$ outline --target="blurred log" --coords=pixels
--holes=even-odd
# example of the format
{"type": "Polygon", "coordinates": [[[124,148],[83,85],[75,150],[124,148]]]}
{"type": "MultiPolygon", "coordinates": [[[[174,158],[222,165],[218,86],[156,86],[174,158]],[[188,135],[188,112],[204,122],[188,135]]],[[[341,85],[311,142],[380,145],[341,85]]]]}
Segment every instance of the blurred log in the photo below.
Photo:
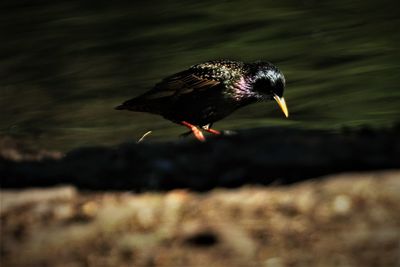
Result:
{"type": "Polygon", "coordinates": [[[167,190],[175,188],[186,188],[202,191],[217,187],[237,187],[246,184],[287,184],[331,173],[350,171],[388,169],[400,167],[400,129],[396,127],[392,129],[376,130],[366,128],[355,131],[344,131],[340,133],[312,130],[303,130],[287,128],[267,128],[242,131],[235,135],[210,138],[204,143],[188,140],[180,140],[176,142],[158,143],[128,143],[115,147],[96,147],[80,148],[70,152],[64,157],[47,155],[38,159],[13,160],[5,157],[0,158],[0,167],[1,187],[16,188],[36,186],[50,186],[60,184],[70,184],[82,189],[121,190],[167,190]]]}

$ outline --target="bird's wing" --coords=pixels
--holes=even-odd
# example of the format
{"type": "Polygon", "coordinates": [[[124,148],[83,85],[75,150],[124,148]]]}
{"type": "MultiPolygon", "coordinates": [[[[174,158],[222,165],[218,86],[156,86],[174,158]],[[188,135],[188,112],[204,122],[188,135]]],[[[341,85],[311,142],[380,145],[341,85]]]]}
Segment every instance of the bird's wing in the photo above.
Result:
{"type": "Polygon", "coordinates": [[[178,96],[191,93],[209,89],[217,86],[221,84],[221,82],[217,80],[208,78],[203,76],[199,73],[197,73],[191,69],[190,69],[185,71],[175,74],[164,79],[159,83],[150,91],[143,95],[146,99],[154,99],[166,97],[178,96]]]}

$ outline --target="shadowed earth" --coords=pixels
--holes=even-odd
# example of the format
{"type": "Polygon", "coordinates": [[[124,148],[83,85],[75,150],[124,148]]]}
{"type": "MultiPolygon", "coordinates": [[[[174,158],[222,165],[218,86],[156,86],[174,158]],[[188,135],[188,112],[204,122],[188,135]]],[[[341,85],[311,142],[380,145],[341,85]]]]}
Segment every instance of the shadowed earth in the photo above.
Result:
{"type": "Polygon", "coordinates": [[[239,132],[235,135],[210,138],[206,144],[189,140],[179,140],[175,142],[159,143],[128,143],[115,147],[90,147],[73,150],[65,155],[43,151],[31,152],[25,157],[19,154],[17,145],[2,148],[3,157],[0,162],[1,187],[15,188],[33,186],[51,186],[59,184],[71,184],[81,189],[100,190],[131,190],[135,191],[164,190],[183,188],[199,191],[208,190],[217,187],[236,187],[248,184],[286,184],[338,172],[400,168],[400,156],[399,126],[390,129],[378,130],[366,128],[355,130],[345,130],[340,133],[312,130],[302,130],[287,128],[265,128],[239,132]]]}
{"type": "Polygon", "coordinates": [[[399,126],[389,129],[377,130],[366,128],[335,133],[321,131],[269,128],[241,131],[235,135],[210,138],[205,144],[189,139],[166,143],[145,141],[139,144],[129,143],[114,147],[93,147],[76,149],[66,154],[33,149],[21,142],[8,138],[2,138],[0,167],[1,187],[1,266],[300,266],[398,266],[400,262],[399,254],[400,222],[400,157],[399,126]]]}

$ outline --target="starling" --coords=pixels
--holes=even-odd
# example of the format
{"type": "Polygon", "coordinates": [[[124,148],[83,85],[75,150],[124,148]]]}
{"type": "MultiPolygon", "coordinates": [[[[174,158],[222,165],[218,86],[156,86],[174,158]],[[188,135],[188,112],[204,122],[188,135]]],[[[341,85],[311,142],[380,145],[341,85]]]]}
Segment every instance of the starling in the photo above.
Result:
{"type": "Polygon", "coordinates": [[[288,110],[283,95],[285,80],[283,73],[275,66],[268,62],[243,63],[238,61],[222,60],[215,60],[195,65],[186,70],[172,75],[164,79],[147,92],[116,107],[117,110],[126,110],[152,113],[160,115],[173,122],[187,127],[200,142],[205,140],[201,129],[214,134],[220,134],[221,132],[210,128],[213,123],[227,116],[239,108],[257,102],[274,99],[279,105],[286,117],[288,117],[288,110]]]}

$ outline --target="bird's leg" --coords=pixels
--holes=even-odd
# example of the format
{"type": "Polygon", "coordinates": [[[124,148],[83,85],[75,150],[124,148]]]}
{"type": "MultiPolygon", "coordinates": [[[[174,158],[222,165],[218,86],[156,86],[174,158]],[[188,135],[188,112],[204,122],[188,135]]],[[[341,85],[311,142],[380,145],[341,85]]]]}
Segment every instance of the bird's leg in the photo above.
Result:
{"type": "Polygon", "coordinates": [[[221,133],[220,131],[213,129],[209,128],[211,129],[205,129],[205,131],[206,131],[213,134],[218,135],[222,134],[221,133]]]}
{"type": "Polygon", "coordinates": [[[185,121],[183,121],[180,123],[184,126],[185,126],[190,129],[196,138],[197,139],[200,141],[204,142],[205,140],[205,138],[203,134],[200,129],[199,129],[195,126],[185,121]]]}
{"type": "Polygon", "coordinates": [[[203,129],[208,132],[216,135],[220,135],[221,133],[220,131],[213,129],[211,129],[212,124],[211,123],[204,126],[202,126],[202,130],[203,129]]]}

